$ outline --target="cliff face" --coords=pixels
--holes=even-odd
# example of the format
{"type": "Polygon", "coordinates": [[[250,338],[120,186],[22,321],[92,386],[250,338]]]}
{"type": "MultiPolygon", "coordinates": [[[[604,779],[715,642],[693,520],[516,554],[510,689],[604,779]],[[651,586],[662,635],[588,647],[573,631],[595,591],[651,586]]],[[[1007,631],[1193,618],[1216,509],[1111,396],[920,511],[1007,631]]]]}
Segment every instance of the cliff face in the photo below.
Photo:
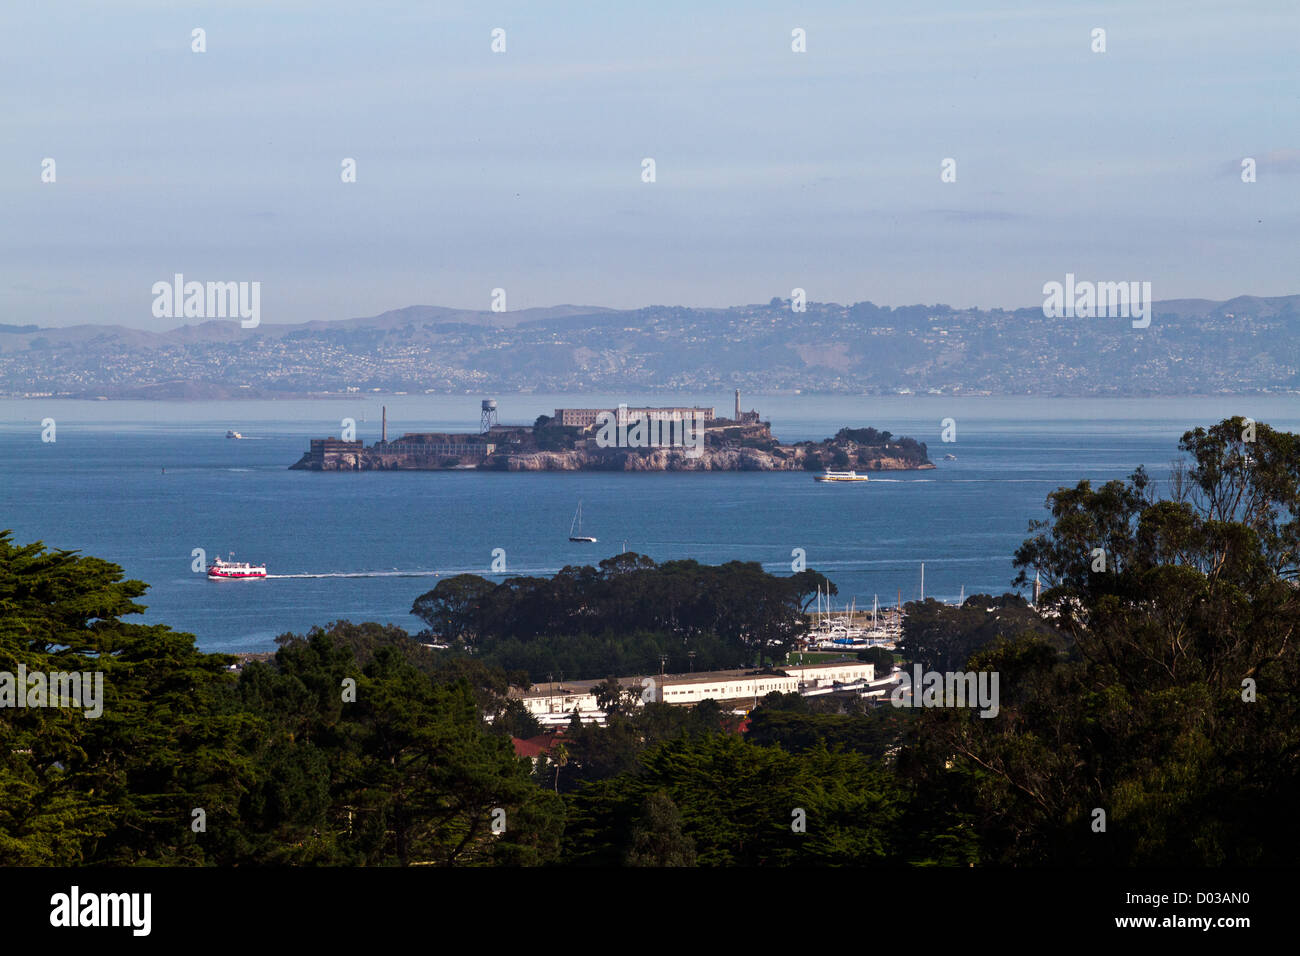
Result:
{"type": "Polygon", "coordinates": [[[706,449],[697,457],[688,457],[683,451],[674,449],[647,449],[643,452],[616,451],[612,453],[570,452],[544,452],[511,456],[508,460],[508,471],[562,471],[585,470],[636,471],[694,471],[737,470],[760,471],[784,470],[790,466],[768,453],[750,449],[706,449]]]}
{"type": "MultiPolygon", "coordinates": [[[[498,456],[477,466],[481,468],[518,471],[804,471],[809,455],[824,452],[825,446],[779,446],[772,450],[730,447],[705,449],[698,457],[689,457],[681,449],[667,449],[579,451],[550,451],[498,456]]],[[[389,453],[383,454],[367,449],[359,455],[347,454],[327,457],[318,464],[307,454],[291,468],[301,470],[449,470],[440,459],[407,458],[389,453]]],[[[873,455],[857,468],[868,471],[917,470],[934,468],[933,463],[886,454],[873,455]]],[[[821,471],[820,465],[810,470],[821,471]]]]}
{"type": "MultiPolygon", "coordinates": [[[[508,460],[508,471],[568,471],[583,470],[654,471],[804,471],[807,452],[803,447],[785,447],[770,451],[748,448],[707,449],[697,457],[688,457],[684,452],[674,449],[649,449],[641,453],[621,452],[610,454],[594,454],[586,452],[544,452],[511,456],[508,460]]],[[[913,470],[935,468],[931,462],[917,463],[900,458],[883,456],[873,460],[869,470],[913,470]]]]}

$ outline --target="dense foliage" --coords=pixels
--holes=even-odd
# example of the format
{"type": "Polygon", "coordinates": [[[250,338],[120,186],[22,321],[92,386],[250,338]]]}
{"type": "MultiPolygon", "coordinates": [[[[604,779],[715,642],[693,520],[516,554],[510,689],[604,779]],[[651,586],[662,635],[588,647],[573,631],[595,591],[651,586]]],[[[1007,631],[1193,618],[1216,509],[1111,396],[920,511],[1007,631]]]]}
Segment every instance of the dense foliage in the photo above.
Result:
{"type": "Polygon", "coordinates": [[[0,865],[318,863],[535,863],[555,856],[563,820],[558,798],[536,787],[505,736],[490,732],[481,716],[484,702],[506,689],[505,676],[457,661],[439,669],[398,629],[342,623],[304,637],[285,636],[273,665],[253,663],[234,675],[230,657],[199,653],[190,635],[118,619],[140,611],[144,584],[121,580],[121,569],[99,559],[15,544],[0,533],[0,672],[102,672],[105,702],[98,718],[70,706],[0,709],[0,865]],[[509,825],[500,837],[490,833],[491,812],[502,807],[509,825]],[[346,680],[355,681],[355,696],[347,700],[346,680]]]}
{"type": "Polygon", "coordinates": [[[670,672],[746,666],[766,660],[782,660],[803,626],[802,612],[820,587],[825,591],[831,583],[812,570],[784,577],[770,575],[755,562],[734,562],[712,567],[690,560],[659,563],[631,551],[601,561],[599,567],[567,566],[552,578],[512,577],[498,584],[476,575],[464,574],[446,579],[415,600],[411,613],[425,621],[436,640],[472,651],[483,661],[528,672],[536,682],[562,673],[573,679],[658,671],[662,656],[670,672]]]}
{"type": "Polygon", "coordinates": [[[967,659],[976,651],[1002,638],[1009,639],[1032,634],[1040,637],[1057,650],[1064,651],[1069,639],[1047,622],[1018,595],[1009,593],[996,598],[988,595],[972,595],[958,608],[931,599],[906,604],[902,638],[897,649],[906,660],[920,664],[927,670],[946,671],[961,670],[967,659]]]}
{"type": "Polygon", "coordinates": [[[1041,599],[1072,643],[1068,657],[1036,639],[996,644],[977,653],[968,666],[1001,672],[1002,709],[994,720],[952,710],[926,711],[918,735],[916,767],[922,780],[959,776],[962,803],[978,808],[984,860],[1020,864],[1103,862],[1194,865],[1294,863],[1300,853],[1300,826],[1292,809],[1300,795],[1300,659],[1297,651],[1300,593],[1296,586],[1300,536],[1300,438],[1237,418],[1185,434],[1179,447],[1191,456],[1185,467],[1175,469],[1167,497],[1158,497],[1145,471],[1095,489],[1086,481],[1048,496],[1052,522],[1036,522],[1016,557],[1024,583],[1035,570],[1051,585],[1041,599]]]}

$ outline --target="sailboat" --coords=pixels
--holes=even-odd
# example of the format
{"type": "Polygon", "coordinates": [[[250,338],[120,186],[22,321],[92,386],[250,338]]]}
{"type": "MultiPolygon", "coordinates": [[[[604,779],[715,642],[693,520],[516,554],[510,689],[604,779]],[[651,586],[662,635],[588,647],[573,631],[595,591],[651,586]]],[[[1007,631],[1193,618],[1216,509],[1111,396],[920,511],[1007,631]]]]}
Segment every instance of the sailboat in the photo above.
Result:
{"type": "Polygon", "coordinates": [[[582,505],[580,500],[571,526],[569,538],[570,542],[589,543],[597,543],[597,538],[590,536],[585,536],[581,534],[581,523],[582,505]],[[575,527],[577,532],[575,535],[575,527]]]}

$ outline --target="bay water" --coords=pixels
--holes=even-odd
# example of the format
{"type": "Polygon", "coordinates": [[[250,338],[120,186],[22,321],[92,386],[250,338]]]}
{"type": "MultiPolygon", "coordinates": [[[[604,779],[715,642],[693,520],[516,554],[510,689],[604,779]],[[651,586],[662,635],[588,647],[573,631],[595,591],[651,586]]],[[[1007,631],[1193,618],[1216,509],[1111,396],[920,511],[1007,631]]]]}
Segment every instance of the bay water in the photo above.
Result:
{"type": "MultiPolygon", "coordinates": [[[[1300,398],[1293,396],[1081,400],[1031,397],[745,395],[783,441],[826,438],[843,426],[880,428],[926,442],[936,470],[872,473],[869,483],[819,483],[808,473],[612,473],[386,472],[318,473],[288,470],[315,437],[339,436],[348,417],[367,444],[379,438],[381,408],[387,405],[390,440],[407,431],[477,431],[480,396],[442,394],[268,401],[160,402],[0,399],[0,523],[19,543],[34,541],[107,559],[150,586],[141,620],[193,633],[205,651],[270,651],[276,636],[341,619],[390,622],[413,631],[422,625],[409,613],[413,600],[448,575],[469,571],[491,577],[494,554],[504,552],[506,574],[550,575],[567,564],[594,564],[625,549],[662,560],[757,561],[774,574],[789,574],[801,548],[808,566],[824,573],[838,585],[837,608],[854,599],[859,609],[918,598],[923,561],[926,595],[954,602],[960,594],[1010,591],[1013,553],[1053,489],[1087,479],[1097,483],[1129,475],[1140,463],[1163,482],[1183,431],[1240,413],[1290,432],[1300,428],[1300,398]],[[215,583],[194,570],[195,552],[266,564],[267,580],[215,583]],[[594,545],[567,541],[577,502],[583,505],[583,533],[599,538],[594,545]],[[942,442],[943,419],[953,419],[956,442],[942,442]],[[244,440],[226,439],[227,428],[243,433],[244,440]]],[[[560,407],[702,404],[728,415],[734,398],[727,395],[498,395],[501,421],[527,423],[560,407]]]]}

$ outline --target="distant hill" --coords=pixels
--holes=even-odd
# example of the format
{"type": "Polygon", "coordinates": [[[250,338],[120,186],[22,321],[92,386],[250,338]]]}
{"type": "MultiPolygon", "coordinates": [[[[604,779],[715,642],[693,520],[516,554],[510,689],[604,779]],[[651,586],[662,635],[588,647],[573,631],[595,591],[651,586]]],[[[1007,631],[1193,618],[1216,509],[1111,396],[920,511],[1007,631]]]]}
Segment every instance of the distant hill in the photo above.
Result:
{"type": "Polygon", "coordinates": [[[31,325],[0,325],[0,392],[79,395],[194,397],[293,395],[369,390],[424,392],[632,390],[690,393],[723,388],[864,394],[932,392],[951,394],[1140,395],[1283,392],[1300,390],[1300,295],[1277,297],[1240,296],[1229,300],[1178,299],[1156,302],[1150,327],[1135,330],[1127,318],[1045,318],[1041,309],[955,309],[949,306],[809,303],[805,312],[793,312],[785,299],[715,310],[663,305],[633,310],[567,305],[502,313],[415,305],[368,317],[242,328],[237,320],[203,320],[160,333],[104,324],[42,329],[31,325]]]}

